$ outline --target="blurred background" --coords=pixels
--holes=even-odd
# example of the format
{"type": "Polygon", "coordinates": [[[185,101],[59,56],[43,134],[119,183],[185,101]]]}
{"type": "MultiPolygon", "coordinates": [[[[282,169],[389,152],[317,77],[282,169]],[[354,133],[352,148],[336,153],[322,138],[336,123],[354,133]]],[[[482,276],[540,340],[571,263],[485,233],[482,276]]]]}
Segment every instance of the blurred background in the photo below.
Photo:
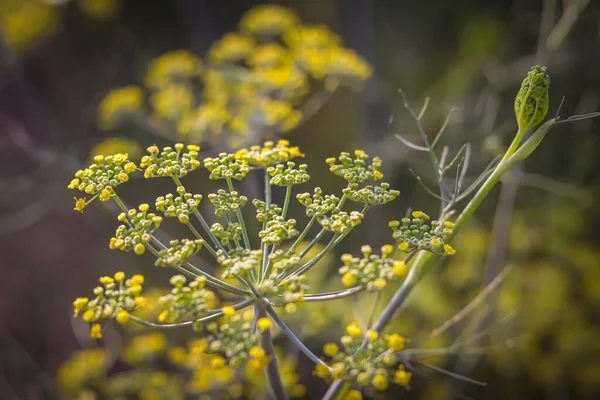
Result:
{"type": "MultiPolygon", "coordinates": [[[[516,131],[513,108],[514,96],[531,65],[546,64],[551,77],[549,118],[560,110],[561,118],[600,110],[600,3],[594,0],[497,1],[291,0],[274,2],[243,0],[0,0],[0,399],[199,398],[175,375],[176,347],[184,344],[189,332],[171,332],[163,338],[136,329],[110,327],[102,344],[87,338],[87,326],[72,319],[72,299],[89,294],[99,276],[121,271],[145,274],[151,286],[167,287],[169,274],[154,268],[151,257],[136,257],[107,249],[117,223],[114,212],[95,203],[82,215],[73,211],[72,194],[66,187],[74,172],[87,164],[91,154],[128,150],[133,160],[150,144],[165,145],[179,139],[199,143],[205,156],[283,136],[302,149],[312,177],[305,190],[317,186],[341,190],[342,181],[328,172],[324,159],[359,147],[383,159],[385,179],[402,192],[398,200],[378,209],[332,254],[311,271],[314,292],[339,288],[339,256],[368,243],[376,248],[392,240],[387,222],[417,208],[435,216],[440,206],[415,177],[432,189],[436,180],[427,155],[404,144],[395,134],[420,145],[417,128],[397,90],[401,88],[415,111],[420,109],[427,96],[431,99],[422,123],[432,136],[452,113],[441,143],[454,155],[466,141],[473,145],[468,179],[472,182],[493,158],[502,153],[516,131]],[[280,4],[294,11],[302,25],[325,25],[312,34],[312,53],[301,53],[304,38],[286,38],[285,49],[304,70],[301,76],[285,75],[281,82],[267,74],[265,84],[277,84],[278,98],[251,108],[243,86],[262,64],[281,56],[276,49],[262,52],[229,32],[244,32],[241,17],[259,4],[280,4]],[[186,79],[175,87],[163,85],[164,69],[181,67],[186,79]],[[156,392],[135,387],[148,376],[156,377],[156,392]],[[229,96],[227,112],[216,106],[224,92],[229,96]],[[235,58],[244,57],[244,71],[229,66],[235,58]],[[77,353],[94,347],[108,350],[94,353],[77,353]],[[111,387],[111,394],[102,393],[103,383],[111,387]],[[141,348],[151,354],[137,359],[141,348]]],[[[455,242],[457,255],[435,269],[410,298],[392,324],[394,329],[411,339],[411,346],[442,350],[414,360],[411,391],[396,387],[382,394],[364,392],[370,398],[454,399],[592,399],[600,397],[600,242],[598,238],[600,178],[597,151],[600,147],[600,119],[558,125],[523,165],[505,176],[455,242]],[[492,281],[494,285],[475,311],[447,330],[436,330],[465,306],[492,281]]],[[[338,337],[350,320],[368,321],[371,309],[381,309],[394,290],[388,287],[379,303],[371,294],[339,302],[307,305],[286,319],[313,350],[338,337]]],[[[327,384],[312,375],[312,364],[281,335],[277,339],[291,389],[299,398],[320,398],[327,384]]],[[[204,386],[213,398],[265,398],[264,384],[259,377],[245,377],[239,385],[225,385],[216,378],[204,386]]],[[[129,183],[120,193],[130,203],[149,201],[169,189],[168,183],[138,181],[129,183]]],[[[195,191],[205,193],[216,186],[206,179],[188,178],[195,191]]],[[[299,203],[290,210],[304,224],[299,203]]],[[[245,31],[254,29],[249,16],[245,31]]]]}

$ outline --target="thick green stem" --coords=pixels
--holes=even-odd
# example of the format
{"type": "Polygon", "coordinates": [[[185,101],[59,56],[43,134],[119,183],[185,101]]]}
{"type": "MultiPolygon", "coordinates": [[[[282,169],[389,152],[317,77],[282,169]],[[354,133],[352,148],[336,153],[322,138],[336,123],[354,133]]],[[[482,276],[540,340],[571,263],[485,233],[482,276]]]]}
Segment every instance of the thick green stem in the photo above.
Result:
{"type": "MultiPolygon", "coordinates": [[[[421,251],[417,256],[406,279],[382,312],[370,329],[380,333],[388,324],[416,285],[421,279],[441,257],[429,252],[421,251]]],[[[516,163],[511,161],[511,156],[516,152],[525,132],[520,129],[500,163],[496,167],[461,213],[455,222],[452,239],[472,215],[498,181],[504,172],[516,163]]],[[[323,399],[324,400],[332,400],[341,389],[345,381],[337,380],[330,387],[323,399]]],[[[551,125],[544,124],[540,129],[548,130],[551,125]]]]}

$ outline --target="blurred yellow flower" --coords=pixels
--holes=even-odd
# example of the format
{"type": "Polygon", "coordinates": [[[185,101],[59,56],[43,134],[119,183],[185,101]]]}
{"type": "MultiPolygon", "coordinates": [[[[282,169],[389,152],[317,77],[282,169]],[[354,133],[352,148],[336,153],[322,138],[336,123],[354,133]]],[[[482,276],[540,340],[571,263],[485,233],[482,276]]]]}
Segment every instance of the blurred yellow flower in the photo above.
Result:
{"type": "Polygon", "coordinates": [[[175,83],[181,83],[198,76],[202,71],[202,64],[199,58],[192,53],[186,50],[174,50],[165,53],[151,61],[146,75],[145,82],[148,87],[154,89],[160,89],[175,83]]]}
{"type": "Polygon", "coordinates": [[[124,118],[140,110],[142,103],[143,97],[141,89],[136,86],[128,86],[121,88],[112,90],[104,97],[99,106],[98,111],[98,124],[100,128],[106,130],[114,128],[123,122],[124,118]]]}
{"type": "Polygon", "coordinates": [[[254,7],[244,14],[240,22],[239,27],[241,31],[258,36],[262,38],[278,35],[284,33],[294,27],[299,23],[299,19],[293,10],[279,5],[263,5],[254,7]]]}

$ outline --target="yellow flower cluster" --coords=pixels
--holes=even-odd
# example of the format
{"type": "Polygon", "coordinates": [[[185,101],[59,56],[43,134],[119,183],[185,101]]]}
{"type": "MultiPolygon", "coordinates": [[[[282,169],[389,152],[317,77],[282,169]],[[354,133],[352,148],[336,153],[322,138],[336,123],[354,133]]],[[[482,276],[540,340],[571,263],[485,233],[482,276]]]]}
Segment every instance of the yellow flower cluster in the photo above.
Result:
{"type": "Polygon", "coordinates": [[[229,33],[212,45],[208,52],[208,59],[212,64],[233,63],[244,59],[250,55],[255,45],[254,40],[249,36],[237,33],[229,33]]]}
{"type": "Polygon", "coordinates": [[[122,4],[122,0],[76,0],[77,4],[82,12],[90,16],[100,20],[112,20],[119,15],[121,10],[122,4]]]}
{"type": "Polygon", "coordinates": [[[364,286],[369,290],[381,290],[385,288],[388,282],[407,274],[407,268],[404,262],[398,261],[390,257],[394,248],[390,245],[384,245],[381,249],[381,256],[373,254],[370,246],[362,246],[361,251],[363,254],[363,258],[352,257],[350,254],[344,254],[341,258],[344,264],[338,271],[342,277],[342,282],[345,287],[352,287],[358,285],[364,286]]]}
{"type": "Polygon", "coordinates": [[[98,155],[120,154],[128,154],[128,157],[132,159],[138,159],[142,154],[143,149],[137,141],[123,137],[111,137],[103,140],[92,148],[90,152],[90,157],[89,164],[94,163],[94,157],[98,155]]]}
{"type": "Polygon", "coordinates": [[[134,275],[129,279],[125,279],[125,274],[122,272],[117,272],[113,277],[105,276],[100,278],[100,282],[104,286],[99,286],[94,289],[95,298],[91,300],[85,297],[76,299],[73,303],[74,313],[74,318],[81,314],[81,319],[91,324],[90,333],[90,337],[96,339],[102,338],[102,332],[100,324],[96,322],[102,319],[116,319],[118,323],[125,325],[129,320],[129,313],[141,307],[145,306],[146,302],[145,298],[141,296],[142,286],[145,278],[141,275],[134,275]]]}
{"type": "MultiPolygon", "coordinates": [[[[368,79],[372,72],[368,63],[354,52],[342,46],[340,38],[323,25],[315,26],[299,25],[299,18],[291,9],[276,5],[263,5],[251,9],[241,19],[238,32],[230,32],[214,43],[207,52],[203,66],[199,58],[184,49],[166,53],[151,62],[145,83],[151,92],[150,103],[153,121],[147,124],[150,128],[158,126],[161,134],[172,132],[178,136],[185,136],[194,143],[208,142],[214,145],[225,144],[231,148],[245,146],[252,140],[267,134],[287,132],[297,127],[303,117],[299,107],[310,90],[309,79],[325,80],[325,87],[331,91],[341,84],[353,86],[368,79]],[[199,92],[197,98],[193,94],[199,92]]],[[[124,120],[122,111],[131,113],[131,108],[123,107],[124,100],[110,93],[101,106],[100,126],[113,127],[124,120]]],[[[135,110],[139,111],[139,101],[135,110]]]]}
{"type": "Polygon", "coordinates": [[[188,83],[190,79],[199,77],[202,71],[202,62],[196,55],[186,50],[174,50],[165,53],[153,60],[150,64],[146,75],[145,82],[146,86],[151,89],[162,89],[176,83],[188,83]]]}
{"type": "Polygon", "coordinates": [[[70,395],[76,394],[93,382],[104,379],[109,367],[110,357],[110,353],[104,349],[87,349],[75,353],[66,361],[61,365],[57,372],[57,377],[58,383],[62,391],[70,395]]]}
{"type": "Polygon", "coordinates": [[[194,103],[194,100],[192,92],[188,86],[177,84],[169,85],[153,94],[150,100],[157,116],[161,119],[172,121],[179,121],[186,113],[190,111],[194,103]]]}
{"type": "Polygon", "coordinates": [[[38,0],[3,0],[0,4],[0,31],[3,41],[14,50],[21,51],[27,50],[53,34],[58,29],[61,18],[60,11],[54,6],[38,0]]]}
{"type": "Polygon", "coordinates": [[[127,86],[121,88],[115,89],[109,92],[102,100],[98,108],[98,124],[101,129],[106,130],[113,129],[120,125],[129,117],[130,117],[141,109],[143,100],[143,95],[141,89],[136,86],[127,86]]]}
{"type": "Polygon", "coordinates": [[[261,5],[253,8],[244,15],[240,21],[239,28],[243,32],[263,38],[268,38],[283,34],[300,23],[299,19],[295,13],[290,9],[282,6],[274,5],[261,5]]]}
{"type": "Polygon", "coordinates": [[[268,141],[263,144],[263,146],[253,146],[248,149],[242,149],[237,151],[234,155],[236,159],[245,161],[249,166],[265,169],[298,157],[304,157],[304,155],[297,146],[290,147],[290,141],[282,139],[276,142],[268,141]]]}
{"type": "Polygon", "coordinates": [[[121,184],[129,180],[129,175],[137,170],[137,166],[133,162],[129,161],[127,153],[120,153],[108,156],[98,155],[94,157],[94,163],[84,170],[80,170],[75,173],[75,177],[68,185],[68,189],[75,189],[93,197],[89,200],[82,198],[75,198],[76,202],[74,210],[82,212],[86,206],[97,198],[104,202],[109,200],[114,194],[114,188],[121,184]]]}
{"type": "Polygon", "coordinates": [[[152,332],[146,334],[135,336],[122,351],[121,355],[121,359],[126,362],[133,365],[145,364],[158,358],[167,350],[167,339],[161,332],[152,332]]]}
{"type": "Polygon", "coordinates": [[[371,385],[376,389],[382,391],[388,389],[389,381],[393,380],[396,384],[409,387],[411,373],[406,371],[403,365],[394,368],[398,363],[394,353],[404,350],[405,339],[398,334],[388,335],[381,337],[378,332],[370,330],[364,333],[355,321],[346,326],[346,335],[340,339],[342,348],[335,343],[328,343],[323,346],[323,353],[331,359],[329,365],[318,364],[315,368],[314,374],[324,379],[345,379],[355,382],[362,387],[371,385]]]}

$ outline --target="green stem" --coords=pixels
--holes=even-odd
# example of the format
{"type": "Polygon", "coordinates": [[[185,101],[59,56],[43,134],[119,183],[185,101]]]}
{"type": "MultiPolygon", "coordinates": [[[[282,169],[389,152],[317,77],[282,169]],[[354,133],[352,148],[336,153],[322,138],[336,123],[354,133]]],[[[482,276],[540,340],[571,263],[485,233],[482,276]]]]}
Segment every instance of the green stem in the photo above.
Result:
{"type": "Polygon", "coordinates": [[[290,255],[294,251],[297,246],[304,238],[316,220],[316,216],[313,216],[308,223],[305,228],[293,244],[288,250],[286,254],[286,255],[290,255]]]}
{"type": "Polygon", "coordinates": [[[192,224],[188,222],[186,225],[195,236],[199,239],[203,240],[204,244],[203,246],[209,251],[211,255],[213,255],[217,260],[218,256],[214,250],[210,245],[201,235],[195,228],[192,224]]]}
{"type": "MultiPolygon", "coordinates": [[[[209,236],[214,245],[221,250],[227,255],[227,252],[223,246],[210,229],[210,227],[200,212],[197,209],[192,212],[196,217],[206,232],[209,236]]],[[[183,187],[183,184],[177,176],[171,176],[175,184],[179,187],[183,187]]]]}
{"type": "MultiPolygon", "coordinates": [[[[237,218],[239,222],[243,232],[243,237],[246,249],[251,249],[250,241],[249,238],[245,223],[241,210],[238,208],[236,211],[237,218]]],[[[232,182],[231,177],[226,179],[230,193],[234,191],[233,183],[232,182]]]]}
{"type": "MultiPolygon", "coordinates": [[[[265,278],[269,262],[268,255],[270,251],[269,246],[265,244],[263,248],[263,254],[261,271],[259,271],[259,280],[262,282],[265,278]]],[[[272,200],[272,194],[270,182],[270,178],[267,172],[265,170],[265,206],[267,211],[270,208],[272,200]]],[[[266,222],[263,225],[263,230],[266,229],[266,222]]]]}
{"type": "MultiPolygon", "coordinates": [[[[196,267],[189,262],[185,264],[193,271],[191,271],[181,266],[173,266],[174,269],[190,277],[195,279],[199,276],[205,276],[207,284],[215,288],[237,295],[246,296],[250,294],[249,292],[224,282],[208,273],[196,267]]],[[[148,248],[157,258],[160,256],[158,251],[154,248],[148,244],[148,248]]],[[[157,242],[162,245],[157,239],[153,237],[153,241],[157,242]]]]}
{"type": "Polygon", "coordinates": [[[282,216],[285,220],[288,209],[290,201],[292,189],[292,187],[291,185],[286,187],[286,193],[283,207],[282,216]]]}
{"type": "MultiPolygon", "coordinates": [[[[555,120],[549,120],[534,133],[537,143],[531,146],[531,151],[515,160],[512,157],[519,147],[519,146],[526,131],[519,129],[513,141],[507,150],[503,158],[463,210],[456,220],[452,235],[448,240],[449,241],[454,238],[459,230],[461,229],[499,180],[502,175],[510,168],[530,154],[553,124],[555,120]]],[[[442,256],[427,252],[421,251],[417,256],[407,277],[401,286],[396,292],[391,300],[382,312],[376,322],[372,326],[370,329],[380,333],[391,320],[397,311],[404,302],[412,290],[421,279],[442,256]]],[[[342,387],[343,381],[337,380],[330,387],[323,400],[332,400],[342,387]]],[[[528,146],[527,142],[524,146],[528,146]]]]}

